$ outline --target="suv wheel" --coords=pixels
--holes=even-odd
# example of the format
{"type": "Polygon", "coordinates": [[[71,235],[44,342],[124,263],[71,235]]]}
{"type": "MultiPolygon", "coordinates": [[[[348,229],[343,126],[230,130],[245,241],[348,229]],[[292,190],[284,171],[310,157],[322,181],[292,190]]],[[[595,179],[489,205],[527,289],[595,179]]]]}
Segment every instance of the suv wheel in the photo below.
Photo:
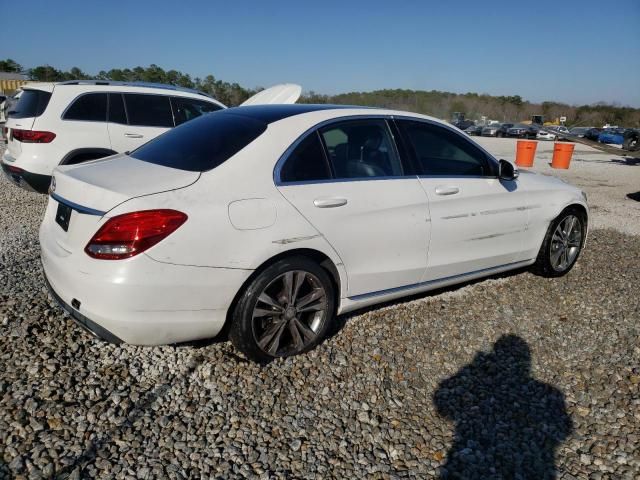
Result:
{"type": "Polygon", "coordinates": [[[264,363],[278,357],[285,357],[299,354],[308,351],[317,345],[325,336],[333,320],[335,304],[335,293],[333,284],[327,272],[316,263],[305,257],[297,256],[275,262],[257,275],[244,291],[234,310],[229,335],[234,346],[252,360],[264,363]]]}

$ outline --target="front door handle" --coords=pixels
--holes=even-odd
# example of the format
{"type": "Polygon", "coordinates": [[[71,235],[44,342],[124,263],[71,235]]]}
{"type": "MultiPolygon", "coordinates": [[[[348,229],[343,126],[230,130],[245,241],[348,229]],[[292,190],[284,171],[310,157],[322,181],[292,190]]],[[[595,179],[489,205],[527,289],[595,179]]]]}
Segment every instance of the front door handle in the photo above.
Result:
{"type": "Polygon", "coordinates": [[[453,195],[459,193],[459,188],[455,186],[439,186],[435,188],[435,193],[438,195],[453,195]]]}
{"type": "Polygon", "coordinates": [[[130,138],[143,138],[143,136],[142,134],[130,133],[125,133],[124,136],[130,138]]]}
{"type": "Polygon", "coordinates": [[[343,198],[331,197],[322,197],[314,200],[314,205],[319,208],[333,208],[343,206],[347,204],[347,199],[343,198]]]}

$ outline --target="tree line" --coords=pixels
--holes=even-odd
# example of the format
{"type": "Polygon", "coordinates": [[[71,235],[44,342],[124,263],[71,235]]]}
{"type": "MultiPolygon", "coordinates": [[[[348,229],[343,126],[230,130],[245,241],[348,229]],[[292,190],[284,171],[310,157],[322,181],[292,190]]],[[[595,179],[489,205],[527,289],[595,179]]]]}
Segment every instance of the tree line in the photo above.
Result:
{"type": "MultiPolygon", "coordinates": [[[[537,103],[529,102],[518,95],[506,96],[494,96],[469,92],[462,94],[432,90],[385,89],[368,92],[352,92],[333,95],[324,95],[311,91],[302,96],[298,103],[328,103],[373,106],[418,112],[449,120],[454,112],[462,112],[470,119],[480,119],[482,115],[493,120],[514,122],[528,120],[534,115],[544,115],[546,120],[553,121],[563,116],[567,117],[567,124],[573,126],[601,126],[607,123],[627,127],[640,127],[640,109],[605,103],[578,106],[548,101],[537,103]]],[[[154,64],[144,67],[103,70],[94,75],[89,75],[76,66],[65,72],[48,65],[26,69],[12,59],[0,60],[0,71],[25,73],[31,80],[44,81],[58,81],[92,79],[120,81],[137,81],[169,84],[203,91],[229,106],[238,105],[261,89],[246,88],[236,83],[225,82],[210,75],[200,78],[175,70],[166,70],[154,64]]]]}

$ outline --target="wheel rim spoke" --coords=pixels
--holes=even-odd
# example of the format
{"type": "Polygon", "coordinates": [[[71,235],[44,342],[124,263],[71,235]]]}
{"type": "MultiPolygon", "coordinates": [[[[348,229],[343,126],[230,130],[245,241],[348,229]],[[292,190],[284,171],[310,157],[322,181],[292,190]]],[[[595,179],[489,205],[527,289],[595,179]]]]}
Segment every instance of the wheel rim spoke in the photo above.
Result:
{"type": "Polygon", "coordinates": [[[297,318],[294,318],[293,321],[299,332],[301,332],[303,336],[307,343],[313,341],[316,337],[316,333],[312,330],[306,325],[297,318]]]}
{"type": "Polygon", "coordinates": [[[282,306],[272,297],[265,292],[263,292],[259,297],[259,301],[268,305],[275,308],[278,312],[280,312],[284,310],[282,306]]]}
{"type": "Polygon", "coordinates": [[[327,304],[323,301],[319,301],[316,303],[314,303],[306,306],[302,308],[297,309],[298,313],[310,312],[315,311],[321,311],[325,309],[327,304]]]}
{"type": "Polygon", "coordinates": [[[556,250],[556,251],[551,253],[551,261],[554,267],[559,267],[560,259],[561,256],[565,248],[561,247],[556,250]]]}
{"type": "Polygon", "coordinates": [[[297,325],[296,325],[295,321],[290,321],[288,324],[289,328],[296,350],[301,350],[304,346],[304,342],[301,335],[297,325]]]}
{"type": "Polygon", "coordinates": [[[280,315],[280,312],[275,310],[271,310],[262,308],[255,308],[253,312],[253,318],[265,317],[270,316],[276,316],[280,315]]]}
{"type": "Polygon", "coordinates": [[[284,274],[283,279],[283,292],[286,299],[286,304],[291,304],[292,300],[293,292],[293,283],[294,273],[295,272],[291,271],[284,274]]]}
{"type": "Polygon", "coordinates": [[[321,289],[315,289],[310,293],[303,297],[296,303],[296,307],[300,310],[311,303],[319,299],[324,297],[324,291],[321,289]]]}
{"type": "Polygon", "coordinates": [[[261,338],[258,344],[262,350],[267,352],[273,355],[275,355],[278,349],[283,331],[286,324],[285,322],[276,322],[270,326],[261,338]]]}
{"type": "Polygon", "coordinates": [[[304,282],[306,278],[306,273],[302,272],[296,272],[294,279],[294,283],[293,290],[291,298],[290,303],[294,305],[296,304],[296,300],[301,287],[304,282]]]}

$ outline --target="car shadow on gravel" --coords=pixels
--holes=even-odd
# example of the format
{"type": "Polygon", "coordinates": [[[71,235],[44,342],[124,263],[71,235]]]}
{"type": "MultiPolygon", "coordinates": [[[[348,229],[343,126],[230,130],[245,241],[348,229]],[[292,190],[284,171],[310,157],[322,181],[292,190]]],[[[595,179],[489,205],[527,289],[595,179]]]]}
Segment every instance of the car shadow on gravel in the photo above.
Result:
{"type": "Polygon", "coordinates": [[[478,352],[471,363],[463,367],[453,376],[441,382],[433,396],[433,401],[438,413],[455,424],[455,433],[453,443],[440,470],[440,479],[556,479],[555,456],[557,447],[572,432],[573,424],[567,411],[563,394],[553,386],[538,381],[531,377],[531,354],[528,344],[521,338],[515,335],[504,335],[498,339],[490,353],[478,352]]]}

